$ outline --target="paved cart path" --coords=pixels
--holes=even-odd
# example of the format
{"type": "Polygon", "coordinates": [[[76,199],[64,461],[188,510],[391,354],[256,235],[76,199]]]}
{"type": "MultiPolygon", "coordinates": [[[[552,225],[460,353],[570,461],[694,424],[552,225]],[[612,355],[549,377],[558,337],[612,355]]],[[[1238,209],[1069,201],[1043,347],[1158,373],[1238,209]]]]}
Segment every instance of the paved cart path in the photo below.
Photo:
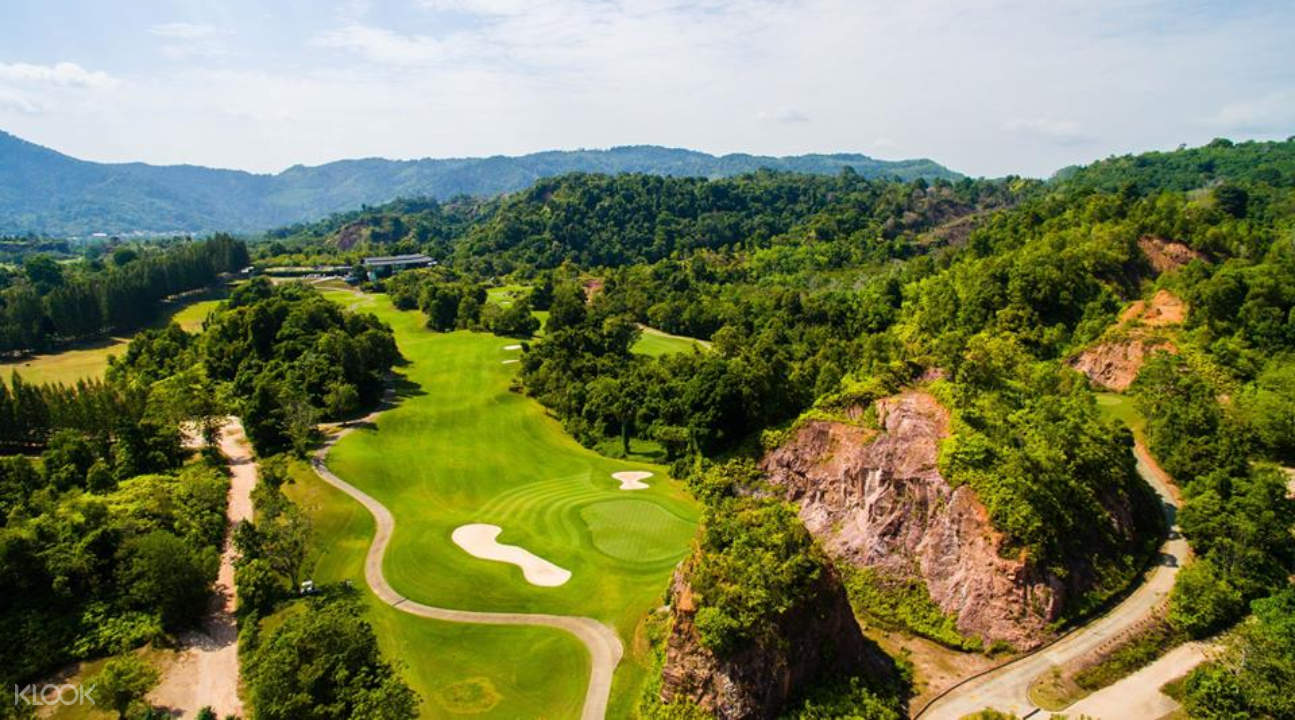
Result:
{"type": "Polygon", "coordinates": [[[356,425],[373,422],[381,409],[359,420],[339,426],[339,431],[328,440],[312,459],[313,469],[324,481],[349,495],[366,507],[375,519],[376,531],[365,560],[365,578],[372,591],[387,604],[404,612],[441,621],[496,625],[523,625],[551,627],[571,633],[584,644],[590,653],[592,664],[591,675],[582,711],[582,720],[602,720],[606,713],[614,671],[622,657],[623,649],[620,639],[612,628],[592,618],[575,616],[521,613],[485,612],[434,607],[416,602],[401,595],[390,585],[383,574],[382,561],[395,527],[395,521],[390,511],[380,502],[339,477],[327,468],[325,458],[329,449],[356,425]]]}

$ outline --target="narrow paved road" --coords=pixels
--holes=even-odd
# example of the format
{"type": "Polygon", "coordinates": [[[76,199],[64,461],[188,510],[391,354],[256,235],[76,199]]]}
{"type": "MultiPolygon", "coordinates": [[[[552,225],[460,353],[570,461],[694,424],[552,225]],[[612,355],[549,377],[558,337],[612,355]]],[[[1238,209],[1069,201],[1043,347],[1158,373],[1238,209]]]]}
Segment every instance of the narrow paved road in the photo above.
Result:
{"type": "Polygon", "coordinates": [[[1176,574],[1189,555],[1188,545],[1179,532],[1175,519],[1178,503],[1176,488],[1151,457],[1144,445],[1140,441],[1134,446],[1138,472],[1154,490],[1163,504],[1170,531],[1167,539],[1160,549],[1159,562],[1147,575],[1143,584],[1108,613],[1063,637],[1053,644],[951,688],[916,716],[927,720],[954,720],[989,707],[1023,717],[1047,717],[1028,698],[1028,689],[1032,681],[1053,667],[1083,657],[1158,609],[1172,588],[1176,574]]]}
{"type": "Polygon", "coordinates": [[[366,507],[375,519],[376,531],[366,557],[365,568],[366,582],[377,596],[391,606],[408,613],[441,621],[497,625],[526,625],[551,627],[571,633],[585,645],[591,655],[592,669],[581,716],[582,720],[602,720],[606,714],[614,670],[622,657],[623,649],[619,637],[613,629],[593,618],[542,614],[483,612],[433,607],[412,601],[396,592],[385,578],[382,568],[383,557],[395,527],[394,518],[388,509],[375,499],[331,472],[325,464],[326,453],[336,442],[357,424],[373,421],[381,409],[358,421],[342,425],[339,432],[331,437],[311,460],[314,470],[324,481],[346,493],[366,507]]]}

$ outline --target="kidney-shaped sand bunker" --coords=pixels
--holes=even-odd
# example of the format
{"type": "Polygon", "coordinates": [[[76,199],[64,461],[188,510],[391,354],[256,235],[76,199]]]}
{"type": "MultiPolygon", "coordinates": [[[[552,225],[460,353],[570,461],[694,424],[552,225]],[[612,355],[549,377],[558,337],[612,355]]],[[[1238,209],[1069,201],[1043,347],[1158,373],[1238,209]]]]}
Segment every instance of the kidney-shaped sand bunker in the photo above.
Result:
{"type": "Polygon", "coordinates": [[[451,537],[454,543],[471,555],[483,559],[514,564],[522,570],[524,578],[533,585],[549,587],[559,586],[567,582],[571,576],[571,572],[552,563],[519,546],[502,544],[496,541],[503,528],[489,524],[476,523],[460,526],[454,530],[451,537]]]}

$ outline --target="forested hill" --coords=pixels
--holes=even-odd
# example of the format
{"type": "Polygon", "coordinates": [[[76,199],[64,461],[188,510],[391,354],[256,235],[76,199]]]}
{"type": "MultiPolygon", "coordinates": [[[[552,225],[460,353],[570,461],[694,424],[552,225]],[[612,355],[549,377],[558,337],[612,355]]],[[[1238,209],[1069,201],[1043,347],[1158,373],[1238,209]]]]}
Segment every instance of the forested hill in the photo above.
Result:
{"type": "Polygon", "coordinates": [[[194,166],[154,166],[141,163],[107,164],[79,160],[0,131],[0,233],[64,235],[142,231],[168,232],[251,231],[320,218],[332,213],[407,197],[446,199],[460,195],[487,196],[526,188],[540,178],[572,172],[629,173],[723,178],[764,168],[802,173],[835,174],[848,166],[864,177],[934,178],[957,179],[960,175],[930,160],[880,161],[857,153],[774,157],[739,154],[716,156],[694,151],[650,146],[619,147],[606,150],[550,151],[515,157],[391,160],[376,158],[344,160],[313,167],[295,166],[272,176],[194,166]]]}

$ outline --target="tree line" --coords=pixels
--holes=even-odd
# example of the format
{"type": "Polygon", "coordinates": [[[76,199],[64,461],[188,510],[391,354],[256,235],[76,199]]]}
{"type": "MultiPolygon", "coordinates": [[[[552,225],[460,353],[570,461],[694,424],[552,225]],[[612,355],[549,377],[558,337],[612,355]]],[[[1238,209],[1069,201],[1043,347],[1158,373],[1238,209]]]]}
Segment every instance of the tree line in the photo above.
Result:
{"type": "Polygon", "coordinates": [[[123,264],[96,269],[84,262],[64,264],[47,255],[37,254],[25,257],[22,273],[9,279],[9,285],[0,291],[0,354],[47,350],[61,342],[99,337],[109,332],[125,332],[136,329],[156,317],[160,299],[212,285],[221,274],[239,270],[249,263],[246,244],[227,235],[216,235],[208,239],[184,244],[125,260],[123,264]]]}

